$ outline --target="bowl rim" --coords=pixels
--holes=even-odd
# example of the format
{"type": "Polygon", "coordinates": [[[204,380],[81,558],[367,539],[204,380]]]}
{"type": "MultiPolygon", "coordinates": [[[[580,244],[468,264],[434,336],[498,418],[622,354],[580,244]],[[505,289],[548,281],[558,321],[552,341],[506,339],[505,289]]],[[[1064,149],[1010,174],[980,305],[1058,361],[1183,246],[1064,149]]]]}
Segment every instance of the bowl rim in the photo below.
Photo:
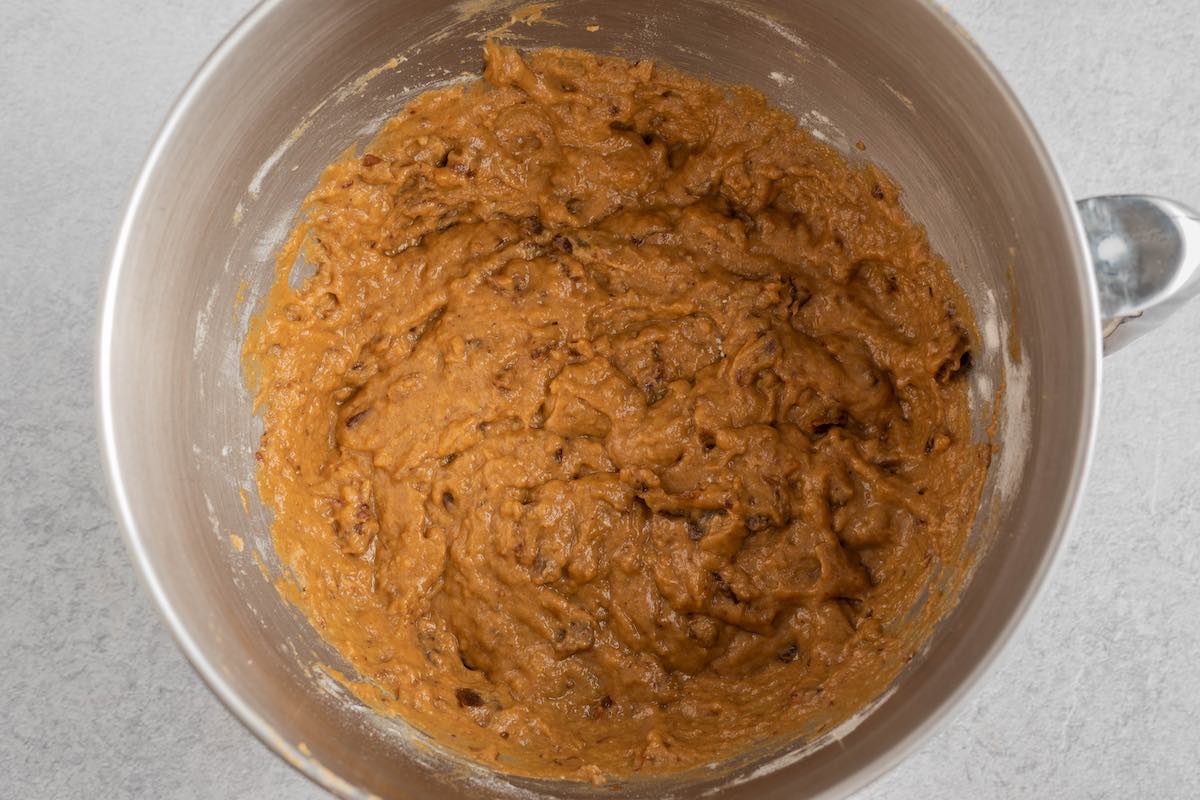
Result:
{"type": "MultiPolygon", "coordinates": [[[[147,188],[177,131],[187,123],[194,101],[259,25],[291,0],[259,0],[216,45],[185,85],[156,134],[124,207],[111,249],[97,324],[94,377],[97,425],[110,501],[142,586],[194,671],[229,711],[268,748],[319,787],[345,799],[375,797],[349,782],[278,734],[251,702],[234,690],[207,657],[173,608],[143,542],[143,535],[130,502],[131,490],[122,476],[122,453],[114,423],[113,333],[124,268],[129,260],[130,240],[148,201],[147,188]]],[[[972,37],[936,0],[908,0],[912,13],[924,12],[955,38],[1020,126],[1024,139],[1050,186],[1059,214],[1058,223],[1071,232],[1072,266],[1083,301],[1083,330],[1079,331],[1085,357],[1079,361],[1082,400],[1071,463],[1073,472],[1038,564],[1010,609],[1004,623],[955,687],[903,734],[862,767],[839,779],[821,792],[822,796],[843,796],[860,789],[886,774],[933,734],[964,702],[1028,619],[1030,609],[1046,589],[1064,542],[1078,515],[1093,454],[1100,408],[1101,348],[1100,308],[1083,226],[1061,170],[1014,92],[972,37]]]]}

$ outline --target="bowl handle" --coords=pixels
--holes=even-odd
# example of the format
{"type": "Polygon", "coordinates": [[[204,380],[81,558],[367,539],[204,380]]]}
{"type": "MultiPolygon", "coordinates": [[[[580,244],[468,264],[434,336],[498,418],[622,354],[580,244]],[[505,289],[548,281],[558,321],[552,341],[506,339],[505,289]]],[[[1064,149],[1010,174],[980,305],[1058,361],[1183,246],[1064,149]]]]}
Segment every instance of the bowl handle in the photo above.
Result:
{"type": "Polygon", "coordinates": [[[1105,353],[1110,354],[1158,326],[1186,302],[1200,293],[1200,214],[1175,202],[1157,197],[1136,195],[1112,195],[1081,200],[1078,205],[1099,290],[1105,353]]]}

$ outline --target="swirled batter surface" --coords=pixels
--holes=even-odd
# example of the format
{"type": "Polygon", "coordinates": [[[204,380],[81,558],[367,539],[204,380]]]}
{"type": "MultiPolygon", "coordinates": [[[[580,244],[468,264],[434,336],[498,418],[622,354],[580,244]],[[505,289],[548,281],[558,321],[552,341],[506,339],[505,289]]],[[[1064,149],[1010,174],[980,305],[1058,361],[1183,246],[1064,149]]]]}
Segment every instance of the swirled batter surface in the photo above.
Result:
{"type": "Polygon", "coordinates": [[[259,475],[261,495],[275,512],[274,541],[313,623],[369,683],[363,691],[449,745],[506,771],[587,778],[684,769],[769,741],[826,730],[882,691],[921,643],[936,604],[926,599],[933,570],[959,560],[986,469],[986,447],[972,443],[964,371],[974,333],[970,309],[922,231],[900,208],[897,187],[870,165],[852,165],[750,89],[719,87],[655,64],[553,49],[527,55],[489,43],[483,80],[418,96],[364,151],[328,166],[279,262],[278,284],[245,344],[266,416],[259,475]],[[297,253],[316,269],[297,289],[287,285],[297,253]]]}

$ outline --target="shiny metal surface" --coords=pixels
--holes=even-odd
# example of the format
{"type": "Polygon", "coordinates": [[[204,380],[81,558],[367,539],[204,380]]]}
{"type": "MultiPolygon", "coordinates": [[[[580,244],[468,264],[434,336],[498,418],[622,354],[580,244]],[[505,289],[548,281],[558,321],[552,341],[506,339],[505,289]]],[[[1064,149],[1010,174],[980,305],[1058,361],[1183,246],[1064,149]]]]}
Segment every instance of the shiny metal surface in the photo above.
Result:
{"type": "Polygon", "coordinates": [[[1078,203],[1079,212],[1086,234],[1097,283],[1104,329],[1106,352],[1113,352],[1157,327],[1189,300],[1200,294],[1200,213],[1165,198],[1133,195],[1088,198],[1078,203]]]}
{"type": "Polygon", "coordinates": [[[267,0],[236,29],[203,67],[172,112],[139,179],[116,243],[100,328],[98,379],[100,425],[115,504],[146,587],[200,676],[255,733],[312,778],[343,796],[430,797],[547,793],[573,797],[612,796],[612,788],[500,778],[446,755],[399,721],[381,718],[347,695],[322,667],[347,668],[263,576],[279,574],[268,534],[269,517],[253,491],[253,455],[260,430],[241,376],[238,355],[247,320],[272,279],[272,254],[320,170],[352,141],[365,142],[377,125],[421,89],[479,71],[481,36],[504,25],[521,46],[561,45],[652,58],[723,81],[754,85],[853,158],[856,141],[905,188],[904,202],[954,268],[976,311],[982,339],[970,383],[981,438],[1002,385],[996,452],[974,535],[974,578],[927,648],[873,713],[837,733],[836,747],[769,747],[729,769],[626,783],[623,796],[664,798],[725,789],[730,797],[794,797],[844,794],[896,763],[962,697],[1012,633],[1040,584],[1077,505],[1096,419],[1100,348],[1098,307],[1083,235],[1073,204],[1024,114],[1001,80],[955,24],[923,0],[689,0],[666,5],[651,0],[561,1],[545,13],[555,24],[510,24],[514,2],[415,0],[267,0]]]}

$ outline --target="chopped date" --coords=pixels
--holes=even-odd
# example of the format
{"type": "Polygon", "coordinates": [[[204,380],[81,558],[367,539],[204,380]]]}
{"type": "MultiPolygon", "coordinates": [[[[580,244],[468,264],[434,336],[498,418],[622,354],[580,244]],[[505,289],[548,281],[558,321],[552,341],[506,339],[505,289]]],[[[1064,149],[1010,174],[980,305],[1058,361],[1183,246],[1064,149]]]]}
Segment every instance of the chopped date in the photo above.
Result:
{"type": "Polygon", "coordinates": [[[770,527],[772,522],[769,516],[755,515],[746,519],[745,524],[747,529],[751,532],[758,532],[770,527]]]}
{"type": "Polygon", "coordinates": [[[544,232],[544,225],[541,219],[536,216],[532,216],[526,218],[521,221],[521,226],[524,233],[529,236],[537,236],[544,232]]]}
{"type": "Polygon", "coordinates": [[[739,598],[729,583],[717,571],[710,574],[715,583],[717,591],[724,597],[730,601],[736,604],[740,602],[739,598]]]}
{"type": "Polygon", "coordinates": [[[370,408],[363,410],[348,417],[345,422],[345,427],[348,429],[352,429],[363,422],[363,421],[370,411],[370,408]]]}
{"type": "Polygon", "coordinates": [[[902,465],[902,462],[898,459],[884,459],[876,462],[877,467],[886,474],[893,475],[897,473],[902,465]]]}

